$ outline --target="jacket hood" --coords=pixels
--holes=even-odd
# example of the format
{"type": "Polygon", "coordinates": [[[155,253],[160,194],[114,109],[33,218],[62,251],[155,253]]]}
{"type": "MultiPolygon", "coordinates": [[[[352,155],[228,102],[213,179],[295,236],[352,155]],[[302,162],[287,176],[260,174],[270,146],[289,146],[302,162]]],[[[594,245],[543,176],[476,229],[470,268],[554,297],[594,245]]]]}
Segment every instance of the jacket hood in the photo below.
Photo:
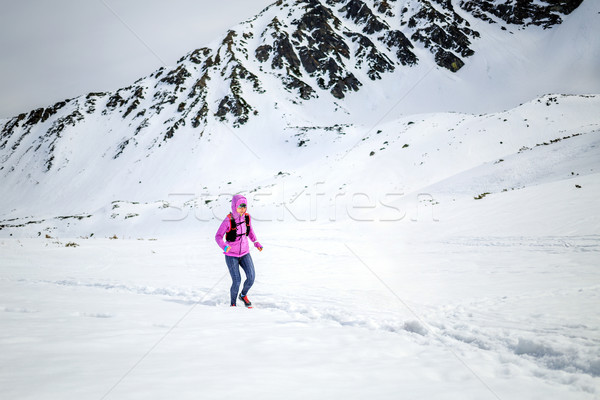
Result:
{"type": "Polygon", "coordinates": [[[247,205],[247,201],[246,198],[242,195],[234,195],[232,199],[231,208],[233,217],[235,218],[239,218],[240,216],[237,212],[237,206],[242,203],[246,203],[247,205]]]}

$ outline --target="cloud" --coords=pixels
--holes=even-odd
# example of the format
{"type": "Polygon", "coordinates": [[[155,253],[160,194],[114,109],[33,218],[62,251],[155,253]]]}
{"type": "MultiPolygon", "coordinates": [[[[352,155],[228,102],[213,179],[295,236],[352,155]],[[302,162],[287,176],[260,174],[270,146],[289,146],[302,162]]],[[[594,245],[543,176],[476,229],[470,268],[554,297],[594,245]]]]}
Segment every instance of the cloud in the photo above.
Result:
{"type": "Polygon", "coordinates": [[[10,2],[4,6],[0,18],[0,118],[9,117],[93,91],[106,91],[125,86],[157,69],[165,63],[172,65],[182,56],[193,49],[204,46],[223,35],[227,29],[255,15],[273,0],[229,0],[225,2],[202,0],[175,0],[168,2],[153,0],[132,0],[125,2],[106,0],[83,2],[75,0],[57,0],[52,2],[32,0],[27,2],[10,2]]]}

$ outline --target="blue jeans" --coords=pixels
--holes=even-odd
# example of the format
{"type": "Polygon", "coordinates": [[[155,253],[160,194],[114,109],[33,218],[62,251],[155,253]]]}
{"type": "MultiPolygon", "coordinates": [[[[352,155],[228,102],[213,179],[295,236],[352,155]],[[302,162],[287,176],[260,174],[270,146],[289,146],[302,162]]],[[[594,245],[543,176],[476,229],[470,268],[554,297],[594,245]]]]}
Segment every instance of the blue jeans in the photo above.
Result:
{"type": "Polygon", "coordinates": [[[232,285],[230,290],[231,304],[236,304],[237,296],[241,280],[241,275],[239,269],[240,266],[244,270],[246,277],[242,290],[241,295],[245,296],[253,285],[255,277],[255,272],[252,259],[249,253],[241,257],[225,256],[226,263],[228,267],[232,280],[232,285]]]}

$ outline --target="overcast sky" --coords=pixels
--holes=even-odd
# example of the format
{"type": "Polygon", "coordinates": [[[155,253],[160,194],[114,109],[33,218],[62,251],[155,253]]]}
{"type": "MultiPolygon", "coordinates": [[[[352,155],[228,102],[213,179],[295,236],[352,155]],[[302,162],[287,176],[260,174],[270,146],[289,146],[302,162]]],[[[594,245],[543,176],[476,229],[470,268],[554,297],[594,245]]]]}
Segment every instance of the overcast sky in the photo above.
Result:
{"type": "Polygon", "coordinates": [[[0,118],[9,117],[37,108],[51,105],[58,101],[95,91],[107,91],[126,86],[164,65],[174,65],[178,59],[193,49],[205,46],[225,33],[227,29],[255,15],[275,0],[111,0],[22,0],[18,1],[2,1],[0,8],[0,118]]]}

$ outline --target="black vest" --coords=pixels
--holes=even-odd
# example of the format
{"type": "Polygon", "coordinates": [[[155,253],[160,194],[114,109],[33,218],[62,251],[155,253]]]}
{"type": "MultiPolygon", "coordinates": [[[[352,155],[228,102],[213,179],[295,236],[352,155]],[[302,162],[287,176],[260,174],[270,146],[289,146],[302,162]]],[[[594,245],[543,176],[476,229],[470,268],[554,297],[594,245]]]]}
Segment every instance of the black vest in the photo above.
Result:
{"type": "MultiPolygon", "coordinates": [[[[237,238],[237,224],[231,213],[228,215],[230,223],[230,227],[228,231],[226,233],[226,241],[229,242],[234,242],[237,238]]],[[[250,215],[246,213],[245,215],[246,233],[245,235],[248,236],[250,231],[250,215]]]]}

